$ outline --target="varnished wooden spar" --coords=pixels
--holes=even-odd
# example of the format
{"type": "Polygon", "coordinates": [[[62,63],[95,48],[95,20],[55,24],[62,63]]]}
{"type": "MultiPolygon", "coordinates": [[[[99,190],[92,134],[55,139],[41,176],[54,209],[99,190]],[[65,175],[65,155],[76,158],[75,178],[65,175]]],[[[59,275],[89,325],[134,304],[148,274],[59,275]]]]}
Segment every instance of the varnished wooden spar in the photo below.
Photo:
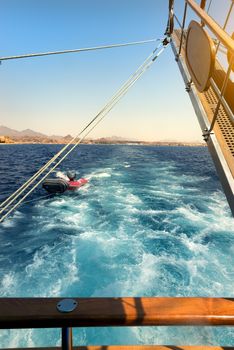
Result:
{"type": "Polygon", "coordinates": [[[21,328],[46,328],[104,326],[150,326],[187,325],[234,326],[234,299],[216,298],[164,298],[155,298],[77,298],[78,305],[76,309],[69,313],[61,313],[57,310],[56,305],[62,299],[54,298],[4,298],[0,299],[0,329],[21,328]]]}
{"type": "Polygon", "coordinates": [[[200,18],[212,31],[221,42],[227,48],[232,52],[234,53],[234,41],[207,13],[193,0],[186,0],[186,1],[189,5],[200,18]]]}

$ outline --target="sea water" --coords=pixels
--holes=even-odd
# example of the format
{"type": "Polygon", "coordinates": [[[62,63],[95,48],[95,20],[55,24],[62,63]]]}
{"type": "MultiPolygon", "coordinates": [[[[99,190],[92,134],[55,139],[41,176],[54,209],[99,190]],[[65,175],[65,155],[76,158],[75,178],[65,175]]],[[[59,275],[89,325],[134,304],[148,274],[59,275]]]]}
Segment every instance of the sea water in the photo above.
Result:
{"type": "MultiPolygon", "coordinates": [[[[123,145],[81,145],[52,175],[64,177],[67,169],[77,170],[78,177],[89,178],[89,184],[75,192],[43,198],[47,194],[40,188],[8,219],[0,226],[0,297],[60,297],[175,296],[207,296],[234,297],[234,230],[233,219],[206,147],[158,147],[123,145]]],[[[234,331],[229,328],[189,327],[149,327],[113,328],[82,328],[74,330],[74,344],[211,344],[234,345],[234,331]]],[[[0,191],[2,200],[14,191],[54,154],[60,149],[60,145],[2,145],[0,149],[0,191]]],[[[0,347],[51,346],[60,345],[60,329],[44,330],[4,330],[0,332],[0,347]]]]}

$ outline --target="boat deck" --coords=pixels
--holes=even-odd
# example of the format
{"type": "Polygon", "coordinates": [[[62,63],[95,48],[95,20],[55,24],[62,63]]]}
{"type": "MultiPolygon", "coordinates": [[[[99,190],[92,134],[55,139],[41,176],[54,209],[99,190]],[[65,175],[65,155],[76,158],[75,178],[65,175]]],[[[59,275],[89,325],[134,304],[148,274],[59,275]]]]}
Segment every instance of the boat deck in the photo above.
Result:
{"type": "MultiPolygon", "coordinates": [[[[216,121],[212,132],[206,141],[212,156],[231,209],[234,215],[234,124],[234,120],[230,117],[234,112],[234,83],[229,79],[224,97],[219,108],[216,121]]],[[[208,130],[212,122],[216,107],[219,101],[218,92],[220,92],[226,73],[216,59],[214,71],[211,80],[211,85],[207,91],[200,93],[193,83],[188,91],[197,115],[203,134],[208,130]]],[[[172,33],[172,47],[177,58],[180,69],[185,82],[188,87],[191,80],[185,62],[185,46],[186,30],[183,34],[184,38],[179,57],[178,54],[182,31],[178,29],[172,33]]]]}

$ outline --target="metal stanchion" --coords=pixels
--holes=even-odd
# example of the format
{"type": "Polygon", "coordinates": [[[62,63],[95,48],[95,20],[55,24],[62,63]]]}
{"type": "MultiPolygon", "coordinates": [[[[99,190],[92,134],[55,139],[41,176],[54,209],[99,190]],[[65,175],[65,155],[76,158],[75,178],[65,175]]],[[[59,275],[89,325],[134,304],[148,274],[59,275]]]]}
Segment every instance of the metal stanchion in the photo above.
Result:
{"type": "Polygon", "coordinates": [[[72,340],[72,328],[67,327],[63,327],[65,328],[62,328],[62,350],[72,350],[73,345],[72,340]]]}
{"type": "MultiPolygon", "coordinates": [[[[57,310],[62,313],[69,313],[75,310],[78,304],[76,300],[72,299],[63,299],[57,303],[57,310]]],[[[62,350],[72,350],[73,345],[72,338],[72,328],[70,327],[63,327],[62,330],[61,339],[62,337],[62,350]]]]}

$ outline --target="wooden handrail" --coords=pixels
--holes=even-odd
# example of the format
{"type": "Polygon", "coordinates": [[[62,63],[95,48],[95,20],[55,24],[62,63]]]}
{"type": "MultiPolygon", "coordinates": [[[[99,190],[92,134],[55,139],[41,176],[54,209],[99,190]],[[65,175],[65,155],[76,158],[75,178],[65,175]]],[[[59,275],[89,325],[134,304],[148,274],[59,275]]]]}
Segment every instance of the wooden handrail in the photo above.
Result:
{"type": "Polygon", "coordinates": [[[234,326],[234,299],[216,298],[175,298],[167,297],[165,298],[157,297],[155,298],[76,298],[78,305],[76,309],[69,313],[61,313],[57,310],[56,305],[62,299],[56,298],[4,298],[0,299],[0,329],[21,328],[43,328],[105,326],[154,326],[185,325],[234,326]]]}
{"type": "Polygon", "coordinates": [[[224,45],[227,48],[232,52],[234,53],[234,40],[217,24],[201,7],[193,0],[185,0],[198,16],[199,16],[203,23],[205,23],[211,30],[215,35],[224,45]]]}

